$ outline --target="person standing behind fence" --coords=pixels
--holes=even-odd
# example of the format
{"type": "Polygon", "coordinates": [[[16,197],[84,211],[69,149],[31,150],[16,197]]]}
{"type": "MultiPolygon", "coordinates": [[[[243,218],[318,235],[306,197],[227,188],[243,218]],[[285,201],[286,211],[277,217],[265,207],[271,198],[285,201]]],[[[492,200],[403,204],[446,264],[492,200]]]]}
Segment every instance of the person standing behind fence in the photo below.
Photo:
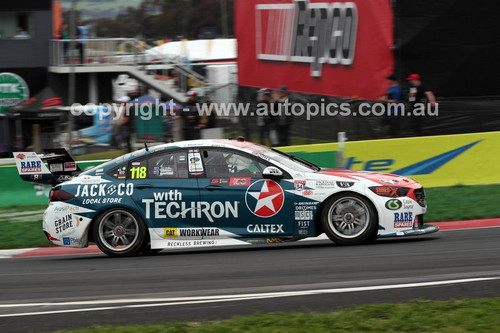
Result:
{"type": "Polygon", "coordinates": [[[401,126],[401,119],[398,117],[402,116],[402,106],[397,104],[401,103],[403,95],[402,90],[395,75],[391,75],[386,78],[389,82],[389,86],[387,90],[386,95],[379,97],[379,101],[388,103],[388,108],[386,114],[384,115],[384,119],[383,124],[389,126],[389,133],[391,137],[395,137],[400,134],[399,130],[401,126]]]}
{"type": "Polygon", "coordinates": [[[69,41],[69,35],[68,24],[66,23],[62,23],[59,32],[59,37],[61,41],[62,45],[63,57],[63,63],[66,63],[67,61],[69,44],[68,39],[69,41]]]}
{"type": "Polygon", "coordinates": [[[134,112],[130,110],[128,104],[131,100],[129,96],[126,95],[118,98],[117,102],[120,103],[120,109],[122,113],[119,122],[119,138],[118,144],[121,149],[121,143],[126,142],[127,152],[132,152],[132,136],[134,129],[134,112]]]}
{"type": "MultiPolygon", "coordinates": [[[[436,103],[435,95],[430,90],[423,86],[421,79],[419,74],[410,74],[407,79],[410,85],[409,89],[408,100],[412,106],[412,115],[411,117],[412,121],[412,125],[415,135],[419,136],[423,134],[422,130],[422,126],[423,118],[425,114],[416,114],[416,105],[419,103],[429,103],[431,107],[435,107],[436,103]]],[[[427,104],[424,109],[427,110],[427,104]]]]}
{"type": "Polygon", "coordinates": [[[281,85],[277,93],[278,95],[277,105],[277,109],[278,115],[276,127],[278,132],[279,142],[280,146],[287,146],[290,144],[289,139],[289,132],[292,121],[291,109],[292,105],[288,95],[288,90],[286,85],[281,85]]]}
{"type": "Polygon", "coordinates": [[[78,39],[82,40],[78,42],[78,46],[80,58],[80,63],[83,64],[85,63],[85,47],[86,41],[88,38],[88,30],[87,26],[84,25],[82,20],[78,20],[77,31],[77,39],[78,39]]]}
{"type": "MultiPolygon", "coordinates": [[[[269,127],[271,124],[270,105],[271,107],[271,92],[268,88],[263,88],[258,90],[257,99],[258,104],[257,106],[256,113],[257,117],[256,122],[259,134],[259,143],[264,145],[267,139],[269,139],[269,127]]],[[[271,141],[269,145],[272,145],[271,141]]]]}
{"type": "MultiPolygon", "coordinates": [[[[203,140],[203,130],[207,129],[211,129],[216,127],[217,117],[216,112],[212,110],[212,112],[208,112],[207,110],[204,110],[202,114],[199,118],[199,122],[197,126],[195,127],[196,131],[199,131],[199,138],[201,137],[203,140]]],[[[208,105],[212,103],[209,99],[204,103],[208,105]]]]}
{"type": "Polygon", "coordinates": [[[200,118],[197,108],[197,102],[198,104],[197,95],[198,95],[197,91],[193,89],[187,92],[188,100],[183,109],[181,113],[181,117],[183,118],[183,140],[192,140],[200,138],[200,132],[198,127],[200,118]]]}

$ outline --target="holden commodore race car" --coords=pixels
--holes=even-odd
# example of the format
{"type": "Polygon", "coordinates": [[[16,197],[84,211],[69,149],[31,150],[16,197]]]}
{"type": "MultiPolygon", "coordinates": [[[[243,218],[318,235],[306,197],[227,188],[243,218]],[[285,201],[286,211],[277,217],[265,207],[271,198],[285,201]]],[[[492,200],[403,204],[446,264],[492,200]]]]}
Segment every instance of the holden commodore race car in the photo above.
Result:
{"type": "Polygon", "coordinates": [[[199,140],[170,143],[140,150],[121,156],[82,173],[65,150],[47,155],[20,152],[14,153],[19,173],[24,180],[52,185],[48,207],[43,216],[43,229],[48,239],[57,245],[73,247],[87,247],[90,242],[94,242],[108,256],[128,256],[140,253],[148,254],[167,249],[288,242],[325,234],[335,243],[341,245],[353,245],[372,241],[376,238],[421,235],[439,231],[437,226],[424,224],[423,216],[427,208],[423,187],[410,178],[389,174],[339,169],[323,169],[307,161],[271,148],[239,139],[235,140],[199,140]]]}

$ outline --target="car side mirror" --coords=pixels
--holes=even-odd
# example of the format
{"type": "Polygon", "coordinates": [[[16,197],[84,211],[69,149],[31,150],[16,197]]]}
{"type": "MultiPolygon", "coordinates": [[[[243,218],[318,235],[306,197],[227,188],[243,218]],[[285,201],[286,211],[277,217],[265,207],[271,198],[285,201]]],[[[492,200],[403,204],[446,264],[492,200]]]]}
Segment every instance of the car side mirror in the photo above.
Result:
{"type": "Polygon", "coordinates": [[[264,179],[281,179],[283,176],[283,172],[278,168],[273,166],[269,166],[264,169],[262,173],[264,179]]]}

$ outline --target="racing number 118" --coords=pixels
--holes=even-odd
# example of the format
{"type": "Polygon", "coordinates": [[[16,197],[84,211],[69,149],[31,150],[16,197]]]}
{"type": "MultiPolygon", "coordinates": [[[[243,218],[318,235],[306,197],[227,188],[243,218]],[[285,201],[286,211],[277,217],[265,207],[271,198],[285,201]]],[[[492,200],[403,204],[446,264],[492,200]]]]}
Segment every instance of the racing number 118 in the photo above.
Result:
{"type": "Polygon", "coordinates": [[[143,167],[134,167],[130,169],[131,173],[131,179],[142,179],[146,178],[147,173],[147,169],[144,165],[143,167]]]}

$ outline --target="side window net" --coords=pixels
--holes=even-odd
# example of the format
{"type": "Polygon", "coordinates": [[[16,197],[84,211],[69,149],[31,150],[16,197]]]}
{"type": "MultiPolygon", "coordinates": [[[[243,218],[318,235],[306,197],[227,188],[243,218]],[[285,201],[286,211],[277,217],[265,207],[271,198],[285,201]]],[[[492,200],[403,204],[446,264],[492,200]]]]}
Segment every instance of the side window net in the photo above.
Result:
{"type": "Polygon", "coordinates": [[[207,178],[218,178],[241,177],[262,178],[262,172],[266,165],[249,157],[228,151],[220,150],[208,150],[203,152],[206,175],[207,178]]]}
{"type": "Polygon", "coordinates": [[[147,165],[148,178],[155,179],[185,178],[188,178],[187,156],[187,152],[178,152],[174,153],[160,154],[148,158],[147,165]]]}

